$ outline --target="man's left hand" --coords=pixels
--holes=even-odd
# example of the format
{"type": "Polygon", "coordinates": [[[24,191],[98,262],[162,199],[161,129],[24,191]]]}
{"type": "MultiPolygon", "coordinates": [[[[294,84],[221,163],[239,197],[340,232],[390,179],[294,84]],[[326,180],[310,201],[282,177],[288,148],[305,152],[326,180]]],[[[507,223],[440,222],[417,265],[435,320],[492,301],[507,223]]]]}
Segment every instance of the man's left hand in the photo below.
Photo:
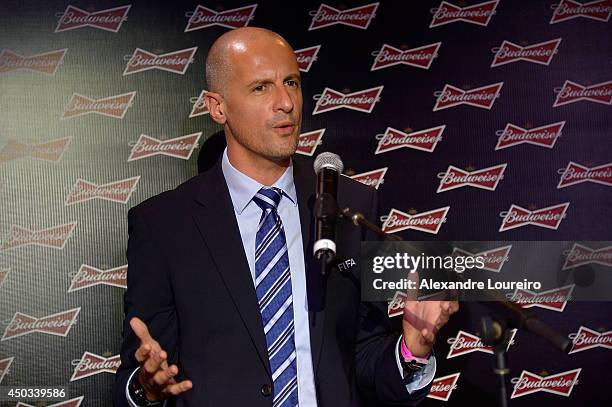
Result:
{"type": "Polygon", "coordinates": [[[403,339],[407,347],[412,354],[417,357],[425,357],[430,353],[435,341],[437,332],[446,324],[450,316],[459,309],[459,305],[457,301],[428,301],[406,300],[403,315],[403,339]]]}

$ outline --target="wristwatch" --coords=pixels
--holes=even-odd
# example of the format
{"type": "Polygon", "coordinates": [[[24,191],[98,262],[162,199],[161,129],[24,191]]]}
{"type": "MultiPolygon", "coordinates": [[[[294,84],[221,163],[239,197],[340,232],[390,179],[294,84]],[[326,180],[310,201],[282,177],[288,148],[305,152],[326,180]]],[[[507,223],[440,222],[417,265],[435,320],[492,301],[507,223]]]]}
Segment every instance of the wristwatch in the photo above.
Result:
{"type": "Polygon", "coordinates": [[[132,400],[137,406],[142,407],[148,407],[161,406],[164,401],[152,401],[146,398],[145,392],[143,388],[138,380],[138,374],[133,374],[133,375],[128,386],[130,396],[132,400]]]}

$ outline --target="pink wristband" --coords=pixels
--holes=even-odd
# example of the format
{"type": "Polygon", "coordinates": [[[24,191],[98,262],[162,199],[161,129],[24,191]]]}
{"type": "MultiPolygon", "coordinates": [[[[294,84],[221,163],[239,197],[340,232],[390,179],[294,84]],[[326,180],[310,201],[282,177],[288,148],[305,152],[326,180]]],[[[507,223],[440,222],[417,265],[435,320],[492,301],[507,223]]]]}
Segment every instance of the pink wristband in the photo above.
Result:
{"type": "Polygon", "coordinates": [[[425,360],[429,359],[429,354],[422,358],[414,356],[411,352],[406,345],[402,335],[401,342],[401,352],[402,356],[406,361],[414,359],[425,360]]]}

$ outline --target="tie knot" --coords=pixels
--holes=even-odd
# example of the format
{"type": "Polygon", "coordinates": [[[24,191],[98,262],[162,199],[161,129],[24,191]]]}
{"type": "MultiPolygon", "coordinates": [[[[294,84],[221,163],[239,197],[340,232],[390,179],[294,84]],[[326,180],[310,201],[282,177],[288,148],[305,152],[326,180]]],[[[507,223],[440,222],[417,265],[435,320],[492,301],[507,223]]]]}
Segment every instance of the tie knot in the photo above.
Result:
{"type": "Polygon", "coordinates": [[[282,190],[276,188],[262,187],[255,195],[252,200],[264,211],[267,209],[277,209],[279,203],[282,197],[282,190]]]}

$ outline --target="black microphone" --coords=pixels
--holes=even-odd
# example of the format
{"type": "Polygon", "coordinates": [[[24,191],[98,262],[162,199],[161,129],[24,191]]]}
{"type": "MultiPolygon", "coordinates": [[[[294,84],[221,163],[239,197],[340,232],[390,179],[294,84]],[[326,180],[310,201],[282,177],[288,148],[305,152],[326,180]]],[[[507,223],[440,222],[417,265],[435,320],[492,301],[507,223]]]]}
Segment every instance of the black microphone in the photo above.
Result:
{"type": "MultiPolygon", "coordinates": [[[[317,176],[317,185],[316,198],[314,206],[314,213],[316,226],[315,233],[315,241],[313,247],[313,253],[316,259],[321,260],[323,265],[330,263],[334,258],[336,253],[335,234],[335,227],[338,214],[337,199],[338,178],[343,169],[343,163],[339,156],[333,153],[325,152],[317,156],[314,163],[314,169],[317,176]]],[[[325,273],[325,267],[322,272],[325,273]]]]}

